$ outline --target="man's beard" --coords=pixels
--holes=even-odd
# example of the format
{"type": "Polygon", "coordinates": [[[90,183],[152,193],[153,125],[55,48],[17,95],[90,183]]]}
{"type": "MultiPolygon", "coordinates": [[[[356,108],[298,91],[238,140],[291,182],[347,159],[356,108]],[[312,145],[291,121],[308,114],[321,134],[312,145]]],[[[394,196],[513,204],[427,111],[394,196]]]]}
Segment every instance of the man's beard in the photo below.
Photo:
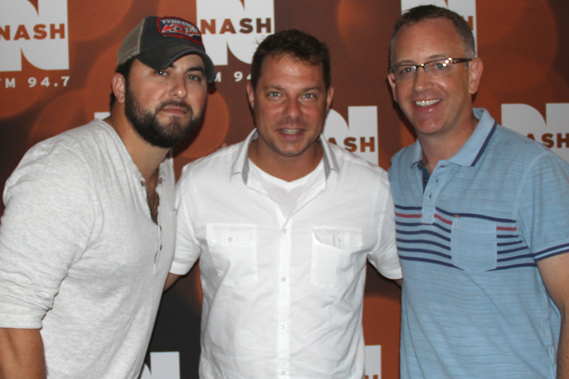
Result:
{"type": "Polygon", "coordinates": [[[146,141],[152,145],[162,148],[171,148],[180,144],[200,128],[202,114],[192,120],[193,113],[188,105],[181,100],[170,100],[160,103],[153,112],[151,111],[145,112],[141,107],[127,83],[125,91],[125,115],[137,133],[146,141]],[[161,124],[157,117],[158,112],[166,106],[175,106],[184,108],[191,117],[187,122],[182,122],[180,118],[173,118],[168,124],[161,124]]]}

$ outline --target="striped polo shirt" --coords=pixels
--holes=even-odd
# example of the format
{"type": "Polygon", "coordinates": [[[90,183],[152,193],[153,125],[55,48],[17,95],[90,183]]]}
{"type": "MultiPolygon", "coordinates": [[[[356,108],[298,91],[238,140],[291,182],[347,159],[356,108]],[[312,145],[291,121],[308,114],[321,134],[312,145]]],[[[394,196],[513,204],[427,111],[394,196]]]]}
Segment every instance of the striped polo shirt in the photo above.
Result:
{"type": "Polygon", "coordinates": [[[555,378],[556,351],[560,324],[559,313],[546,291],[537,268],[537,261],[569,251],[569,165],[543,146],[499,125],[485,109],[475,109],[474,114],[480,121],[472,135],[456,155],[448,160],[440,160],[430,176],[421,165],[421,148],[418,142],[403,149],[393,157],[390,175],[396,211],[397,242],[404,278],[402,313],[401,359],[401,378],[475,378],[518,379],[555,378]]]}

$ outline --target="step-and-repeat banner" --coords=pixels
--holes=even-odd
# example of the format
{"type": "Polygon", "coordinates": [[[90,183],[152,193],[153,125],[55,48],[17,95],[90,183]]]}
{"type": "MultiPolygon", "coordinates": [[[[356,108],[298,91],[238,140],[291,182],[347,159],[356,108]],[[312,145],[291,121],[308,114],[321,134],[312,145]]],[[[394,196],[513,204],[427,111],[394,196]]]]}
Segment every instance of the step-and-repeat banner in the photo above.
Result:
{"type": "MultiPolygon", "coordinates": [[[[475,105],[487,108],[502,124],[542,143],[569,161],[569,45],[565,42],[569,33],[569,3],[565,0],[392,0],[104,0],[90,1],[48,0],[1,0],[0,6],[0,183],[4,183],[27,149],[38,141],[107,114],[111,80],[116,63],[116,53],[123,38],[145,15],[167,15],[183,17],[196,23],[202,31],[206,48],[217,68],[215,89],[209,96],[204,125],[196,139],[176,151],[176,173],[184,164],[215,151],[222,145],[240,142],[254,128],[244,89],[249,79],[251,57],[259,41],[276,31],[292,28],[301,29],[328,43],[332,58],[332,80],[337,93],[325,127],[325,136],[339,145],[387,169],[392,155],[415,138],[392,100],[386,79],[391,28],[402,11],[413,6],[430,3],[449,8],[464,16],[475,33],[479,55],[485,62],[485,71],[475,105]]],[[[165,294],[141,379],[164,379],[197,378],[201,294],[198,267],[165,294]]],[[[366,344],[366,379],[398,378],[400,290],[369,267],[364,306],[364,329],[366,344]]]]}

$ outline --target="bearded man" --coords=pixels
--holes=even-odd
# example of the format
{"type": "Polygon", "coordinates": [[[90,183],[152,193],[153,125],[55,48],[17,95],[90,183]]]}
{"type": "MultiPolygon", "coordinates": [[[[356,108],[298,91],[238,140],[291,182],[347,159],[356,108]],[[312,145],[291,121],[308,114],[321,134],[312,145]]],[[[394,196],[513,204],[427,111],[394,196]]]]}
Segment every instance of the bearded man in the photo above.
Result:
{"type": "Polygon", "coordinates": [[[109,117],[68,131],[38,144],[29,150],[6,183],[4,195],[5,208],[0,231],[0,378],[138,378],[148,344],[165,281],[173,259],[175,231],[174,188],[175,182],[171,149],[195,132],[200,123],[206,101],[208,84],[215,79],[214,67],[203,46],[199,30],[191,23],[180,18],[151,16],[142,20],[124,40],[119,50],[117,70],[112,80],[111,111],[109,117]]]}

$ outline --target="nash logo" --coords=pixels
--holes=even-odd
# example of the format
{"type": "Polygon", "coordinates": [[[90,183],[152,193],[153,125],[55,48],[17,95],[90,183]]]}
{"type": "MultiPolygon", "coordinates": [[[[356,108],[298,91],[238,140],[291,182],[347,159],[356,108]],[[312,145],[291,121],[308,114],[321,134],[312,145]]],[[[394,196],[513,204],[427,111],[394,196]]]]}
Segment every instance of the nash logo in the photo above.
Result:
{"type": "Polygon", "coordinates": [[[67,21],[68,16],[67,7],[67,0],[38,0],[37,9],[28,0],[0,0],[0,7],[0,62],[0,71],[22,71],[22,53],[31,64],[40,69],[47,70],[64,70],[69,69],[68,28],[67,21]]]}
{"type": "Polygon", "coordinates": [[[180,379],[180,373],[179,352],[152,352],[150,355],[150,367],[144,366],[140,379],[180,379]]]}
{"type": "Polygon", "coordinates": [[[353,106],[348,108],[349,125],[339,113],[332,109],[329,112],[324,128],[324,136],[330,142],[345,148],[347,150],[356,154],[370,162],[377,165],[379,160],[378,149],[378,131],[377,110],[377,106],[353,106]]]}
{"type": "Polygon", "coordinates": [[[545,110],[545,119],[539,111],[531,106],[524,104],[502,104],[501,108],[502,118],[502,125],[516,131],[521,134],[539,142],[549,148],[562,158],[569,162],[569,103],[551,103],[546,105],[545,110]]]}
{"type": "Polygon", "coordinates": [[[401,5],[402,13],[411,8],[422,5],[433,5],[449,9],[460,15],[466,20],[472,31],[474,36],[476,45],[475,47],[477,51],[476,15],[476,0],[405,0],[401,0],[401,5]]]}
{"type": "Polygon", "coordinates": [[[201,31],[204,44],[209,55],[215,65],[228,65],[228,48],[236,58],[245,63],[251,63],[252,57],[259,43],[267,36],[274,33],[275,29],[274,20],[274,0],[196,0],[198,24],[201,31]]]}
{"type": "Polygon", "coordinates": [[[382,379],[381,364],[381,345],[366,345],[365,348],[365,379],[382,379]]]}

